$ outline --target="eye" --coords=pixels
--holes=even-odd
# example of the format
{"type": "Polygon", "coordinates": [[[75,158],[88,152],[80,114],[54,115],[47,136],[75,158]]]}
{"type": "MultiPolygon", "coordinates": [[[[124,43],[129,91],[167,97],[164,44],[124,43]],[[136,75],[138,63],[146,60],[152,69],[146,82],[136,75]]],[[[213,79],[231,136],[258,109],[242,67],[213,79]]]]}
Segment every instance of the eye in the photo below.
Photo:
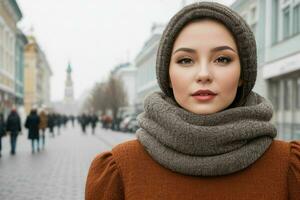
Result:
{"type": "Polygon", "coordinates": [[[189,58],[183,58],[181,59],[180,59],[175,63],[183,65],[188,65],[193,64],[193,60],[189,58]]]}
{"type": "Polygon", "coordinates": [[[229,64],[232,60],[230,57],[222,56],[221,56],[217,58],[216,61],[218,63],[225,64],[229,64]]]}

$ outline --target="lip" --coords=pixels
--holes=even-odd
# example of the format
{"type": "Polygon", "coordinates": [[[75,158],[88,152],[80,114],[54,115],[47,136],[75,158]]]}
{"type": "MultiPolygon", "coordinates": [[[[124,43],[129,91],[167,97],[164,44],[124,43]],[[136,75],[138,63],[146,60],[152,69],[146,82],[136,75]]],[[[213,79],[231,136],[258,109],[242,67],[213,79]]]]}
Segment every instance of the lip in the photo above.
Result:
{"type": "Polygon", "coordinates": [[[205,94],[212,95],[216,96],[214,95],[218,95],[210,90],[206,89],[207,90],[199,90],[193,93],[192,96],[204,95],[205,94]]]}
{"type": "Polygon", "coordinates": [[[208,101],[213,99],[217,94],[213,92],[210,90],[199,90],[192,94],[192,96],[196,99],[202,101],[208,101]]]}

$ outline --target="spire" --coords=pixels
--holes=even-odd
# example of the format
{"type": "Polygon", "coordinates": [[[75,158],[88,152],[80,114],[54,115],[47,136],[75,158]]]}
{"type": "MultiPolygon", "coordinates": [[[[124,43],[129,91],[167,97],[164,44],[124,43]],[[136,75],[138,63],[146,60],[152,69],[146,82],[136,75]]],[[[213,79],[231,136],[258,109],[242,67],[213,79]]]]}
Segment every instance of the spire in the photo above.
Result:
{"type": "Polygon", "coordinates": [[[69,60],[68,65],[66,72],[67,72],[66,76],[65,89],[65,98],[64,98],[66,103],[70,103],[74,101],[74,96],[72,76],[72,69],[70,61],[69,60]]]}
{"type": "Polygon", "coordinates": [[[68,64],[67,73],[69,73],[69,75],[72,71],[70,60],[68,64]]]}

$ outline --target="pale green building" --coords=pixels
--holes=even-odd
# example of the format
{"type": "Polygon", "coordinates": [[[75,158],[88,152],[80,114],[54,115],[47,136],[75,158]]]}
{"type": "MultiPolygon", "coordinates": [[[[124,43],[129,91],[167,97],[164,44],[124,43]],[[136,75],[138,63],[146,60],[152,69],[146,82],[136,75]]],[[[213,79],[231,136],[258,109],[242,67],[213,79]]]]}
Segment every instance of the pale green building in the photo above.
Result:
{"type": "Polygon", "coordinates": [[[271,100],[274,106],[275,111],[273,121],[276,125],[279,133],[278,137],[285,140],[300,139],[300,0],[256,0],[252,1],[244,0],[237,0],[230,6],[235,10],[248,22],[255,34],[256,38],[258,54],[258,79],[254,90],[271,100]]]}

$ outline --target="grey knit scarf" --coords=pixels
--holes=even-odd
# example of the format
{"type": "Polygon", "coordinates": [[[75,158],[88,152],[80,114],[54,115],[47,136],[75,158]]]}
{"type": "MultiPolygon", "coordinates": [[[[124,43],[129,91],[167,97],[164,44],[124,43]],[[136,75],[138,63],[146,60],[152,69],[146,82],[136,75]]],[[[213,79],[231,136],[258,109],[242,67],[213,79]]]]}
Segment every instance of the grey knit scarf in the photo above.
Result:
{"type": "Polygon", "coordinates": [[[227,175],[242,170],[258,160],[269,147],[277,133],[276,128],[269,122],[273,113],[271,104],[261,96],[253,92],[250,93],[244,106],[226,109],[217,113],[206,115],[198,115],[185,110],[177,105],[175,100],[160,92],[155,92],[145,98],[144,105],[145,112],[138,116],[138,121],[141,128],[136,133],[138,139],[152,158],[165,167],[173,171],[187,175],[202,176],[208,176],[227,175]]]}

